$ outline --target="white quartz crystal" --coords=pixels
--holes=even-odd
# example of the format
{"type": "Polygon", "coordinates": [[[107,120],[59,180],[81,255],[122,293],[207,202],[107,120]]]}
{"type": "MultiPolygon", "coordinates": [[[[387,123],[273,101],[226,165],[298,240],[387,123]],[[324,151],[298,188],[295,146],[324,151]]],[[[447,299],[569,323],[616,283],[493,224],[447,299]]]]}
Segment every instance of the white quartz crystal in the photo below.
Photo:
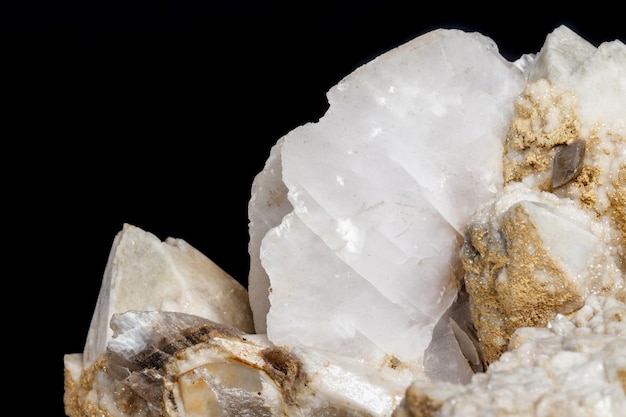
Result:
{"type": "Polygon", "coordinates": [[[160,239],[129,224],[114,239],[84,351],[65,355],[65,411],[69,417],[357,417],[624,417],[626,410],[626,46],[617,40],[594,46],[563,25],[547,35],[543,49],[510,62],[500,56],[494,41],[480,34],[440,28],[397,47],[357,69],[328,92],[329,110],[318,122],[302,125],[278,140],[253,184],[249,203],[250,267],[248,291],[182,239],[160,239]]]}

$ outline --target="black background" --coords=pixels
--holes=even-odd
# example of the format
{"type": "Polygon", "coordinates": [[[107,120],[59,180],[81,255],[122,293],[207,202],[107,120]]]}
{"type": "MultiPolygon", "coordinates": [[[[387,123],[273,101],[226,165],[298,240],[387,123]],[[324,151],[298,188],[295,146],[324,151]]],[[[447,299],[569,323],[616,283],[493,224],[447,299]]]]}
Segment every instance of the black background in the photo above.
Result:
{"type": "Polygon", "coordinates": [[[572,3],[546,11],[534,4],[502,3],[496,6],[436,4],[417,2],[377,1],[332,2],[174,1],[125,0],[69,2],[4,0],[0,13],[3,77],[3,102],[5,245],[10,247],[5,257],[7,326],[19,341],[8,345],[12,378],[25,380],[12,386],[24,399],[25,414],[63,416],[63,354],[81,352],[113,238],[126,222],[164,238],[171,236],[185,239],[245,285],[248,266],[247,206],[252,180],[262,168],[272,145],[291,129],[322,116],[326,109],[326,91],[357,67],[389,49],[438,27],[478,31],[494,39],[504,57],[512,61],[527,53],[538,52],[547,34],[563,23],[594,44],[626,37],[620,13],[593,2],[576,11],[572,3]]]}

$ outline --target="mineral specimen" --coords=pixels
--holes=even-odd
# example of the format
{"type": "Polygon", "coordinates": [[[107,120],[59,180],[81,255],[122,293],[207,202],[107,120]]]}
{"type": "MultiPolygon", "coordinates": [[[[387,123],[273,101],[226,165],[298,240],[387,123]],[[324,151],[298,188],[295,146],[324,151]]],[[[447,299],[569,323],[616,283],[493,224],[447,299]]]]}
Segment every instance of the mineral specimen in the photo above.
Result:
{"type": "Polygon", "coordinates": [[[541,51],[509,62],[501,57],[494,42],[481,34],[449,29],[434,30],[388,52],[357,69],[328,92],[329,110],[319,122],[303,125],[276,141],[263,170],[254,180],[249,204],[250,268],[248,291],[183,240],[169,238],[165,241],[128,224],[114,240],[84,352],[65,355],[65,410],[69,417],[346,416],[393,417],[512,416],[625,416],[626,404],[626,45],[614,40],[595,47],[563,25],[548,35],[541,51]]]}
{"type": "Polygon", "coordinates": [[[479,209],[468,226],[463,254],[466,284],[472,299],[472,312],[487,362],[495,361],[506,349],[512,334],[518,327],[543,326],[557,313],[568,314],[581,308],[589,294],[617,294],[624,300],[625,237],[623,223],[626,157],[626,120],[624,112],[616,113],[616,109],[626,109],[626,50],[620,42],[605,43],[596,50],[568,29],[561,26],[550,36],[529,73],[529,81],[516,106],[516,115],[507,134],[504,149],[504,170],[505,188],[494,200],[479,209]],[[596,94],[601,94],[607,102],[599,103],[596,94]]]}
{"type": "Polygon", "coordinates": [[[586,302],[570,319],[559,313],[544,327],[526,327],[518,329],[511,340],[507,351],[483,373],[477,373],[469,384],[464,385],[433,381],[416,380],[408,389],[403,404],[395,410],[394,417],[435,416],[439,417],[462,416],[566,416],[570,417],[617,416],[626,416],[626,304],[611,297],[590,295],[586,302]]]}
{"type": "Polygon", "coordinates": [[[247,291],[243,287],[208,258],[183,240],[170,238],[165,242],[161,242],[157,237],[127,223],[115,238],[108,262],[105,269],[104,277],[84,350],[84,365],[89,365],[105,352],[113,334],[109,322],[113,314],[134,310],[159,310],[183,312],[193,314],[249,332],[254,332],[251,313],[247,305],[247,291]]]}

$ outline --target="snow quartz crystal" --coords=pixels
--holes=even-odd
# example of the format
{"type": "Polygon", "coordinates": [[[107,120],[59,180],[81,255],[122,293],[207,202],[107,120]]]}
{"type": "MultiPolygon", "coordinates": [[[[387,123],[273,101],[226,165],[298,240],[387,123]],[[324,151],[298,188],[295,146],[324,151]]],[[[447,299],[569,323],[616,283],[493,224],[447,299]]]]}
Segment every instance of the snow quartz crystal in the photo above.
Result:
{"type": "Polygon", "coordinates": [[[593,46],[563,25],[548,34],[541,50],[508,63],[492,40],[480,34],[450,29],[435,30],[387,52],[354,71],[328,92],[329,110],[318,122],[302,125],[278,140],[253,184],[249,203],[250,267],[247,289],[180,238],[164,240],[127,223],[114,241],[83,353],[65,354],[65,411],[69,417],[340,416],[446,417],[451,416],[626,416],[626,46],[618,40],[593,46]]]}

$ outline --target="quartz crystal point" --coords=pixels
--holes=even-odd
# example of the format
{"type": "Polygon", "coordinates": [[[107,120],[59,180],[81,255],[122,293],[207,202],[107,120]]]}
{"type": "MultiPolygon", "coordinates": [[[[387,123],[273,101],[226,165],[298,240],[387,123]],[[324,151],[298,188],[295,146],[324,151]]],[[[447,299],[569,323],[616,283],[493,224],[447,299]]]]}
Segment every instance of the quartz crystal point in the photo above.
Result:
{"type": "Polygon", "coordinates": [[[283,137],[274,147],[263,171],[254,180],[249,208],[251,269],[249,279],[249,294],[257,332],[266,332],[270,340],[279,345],[310,346],[380,364],[392,356],[417,370],[422,368],[424,351],[431,341],[434,327],[456,297],[460,280],[458,254],[465,225],[479,204],[494,196],[502,185],[502,149],[509,122],[514,113],[514,99],[523,91],[524,79],[522,68],[501,58],[493,41],[483,35],[455,30],[436,30],[390,51],[357,69],[328,92],[329,110],[319,122],[303,125],[283,137]]]}
{"type": "Polygon", "coordinates": [[[114,240],[106,267],[100,292],[88,334],[84,352],[85,365],[90,365],[97,357],[105,352],[113,332],[109,325],[112,314],[134,310],[159,310],[183,312],[193,314],[249,332],[253,332],[252,316],[247,303],[248,294],[245,288],[208,258],[181,239],[168,238],[164,243],[152,234],[132,225],[125,224],[114,240]]]}

